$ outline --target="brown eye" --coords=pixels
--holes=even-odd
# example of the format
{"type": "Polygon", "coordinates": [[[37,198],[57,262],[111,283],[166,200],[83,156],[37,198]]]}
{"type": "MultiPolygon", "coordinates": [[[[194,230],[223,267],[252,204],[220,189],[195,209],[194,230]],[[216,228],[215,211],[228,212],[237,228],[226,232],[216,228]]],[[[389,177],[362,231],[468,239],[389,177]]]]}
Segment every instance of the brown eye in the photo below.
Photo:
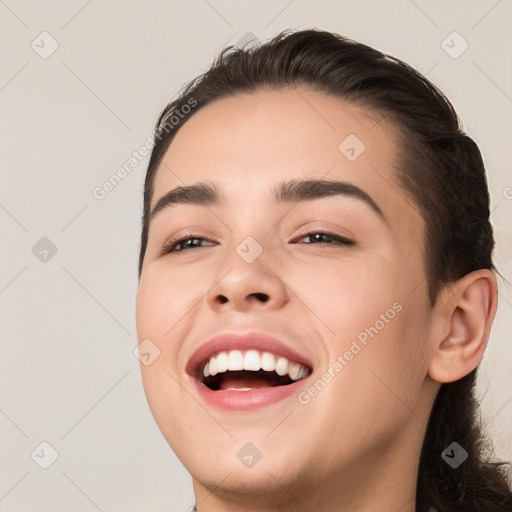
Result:
{"type": "Polygon", "coordinates": [[[316,241],[309,245],[317,245],[317,243],[326,244],[326,243],[330,245],[334,242],[337,244],[348,245],[354,245],[354,242],[346,238],[327,231],[313,231],[302,236],[301,240],[308,238],[316,241]]]}
{"type": "MultiPolygon", "coordinates": [[[[188,232],[187,234],[177,239],[173,239],[166,243],[160,252],[160,256],[171,253],[181,252],[206,246],[200,242],[209,242],[216,243],[204,237],[198,236],[188,232]]],[[[314,231],[301,236],[300,240],[307,238],[315,240],[306,244],[310,245],[326,244],[331,245],[354,245],[356,243],[346,238],[327,231],[314,231]]]]}
{"type": "Polygon", "coordinates": [[[207,241],[212,242],[208,238],[201,237],[190,233],[183,236],[178,239],[173,239],[166,243],[162,249],[160,255],[164,255],[170,253],[181,252],[188,249],[192,249],[205,246],[200,244],[201,241],[207,241]]]}

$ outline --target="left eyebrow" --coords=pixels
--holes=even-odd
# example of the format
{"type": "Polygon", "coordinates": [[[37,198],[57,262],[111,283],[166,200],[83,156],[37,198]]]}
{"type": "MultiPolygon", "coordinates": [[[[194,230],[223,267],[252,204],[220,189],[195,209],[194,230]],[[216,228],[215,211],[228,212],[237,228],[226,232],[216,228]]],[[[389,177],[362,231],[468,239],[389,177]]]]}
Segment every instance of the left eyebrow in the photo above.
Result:
{"type": "Polygon", "coordinates": [[[302,179],[304,180],[293,180],[286,182],[281,182],[274,191],[274,197],[277,202],[296,202],[334,196],[336,195],[355,198],[362,201],[368,206],[386,223],[389,222],[381,209],[369,194],[355,185],[342,181],[302,179]]]}
{"type": "MultiPolygon", "coordinates": [[[[359,199],[371,208],[384,222],[388,223],[386,216],[370,195],[355,185],[341,181],[305,179],[297,179],[280,183],[272,190],[274,199],[277,203],[284,202],[298,202],[339,195],[359,199]]],[[[217,205],[222,205],[224,202],[218,190],[214,184],[200,182],[189,186],[179,186],[167,193],[158,200],[151,213],[150,219],[154,218],[158,213],[176,204],[184,204],[204,206],[217,205]]]]}

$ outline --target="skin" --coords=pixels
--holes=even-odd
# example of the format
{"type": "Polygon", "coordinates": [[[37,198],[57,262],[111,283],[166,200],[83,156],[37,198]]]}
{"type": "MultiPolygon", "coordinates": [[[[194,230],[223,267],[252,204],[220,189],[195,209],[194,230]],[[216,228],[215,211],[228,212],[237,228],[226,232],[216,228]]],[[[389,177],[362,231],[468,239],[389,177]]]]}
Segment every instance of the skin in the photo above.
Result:
{"type": "Polygon", "coordinates": [[[382,117],[321,93],[291,88],[275,91],[262,91],[220,99],[199,110],[180,128],[157,171],[152,206],[168,191],[180,185],[213,181],[226,199],[225,206],[176,205],[158,214],[150,223],[148,243],[136,300],[136,321],[139,342],[149,337],[162,353],[152,364],[140,368],[150,409],[168,443],[191,474],[199,512],[236,511],[413,511],[420,449],[431,407],[441,383],[457,380],[475,368],[482,357],[496,309],[496,280],[489,270],[474,272],[443,289],[433,309],[429,305],[423,256],[424,222],[415,204],[400,185],[391,164],[397,152],[393,127],[382,117]],[[310,386],[344,353],[359,333],[376,322],[396,302],[403,309],[305,406],[295,396],[254,412],[223,412],[204,405],[184,369],[190,356],[203,340],[222,331],[262,330],[284,340],[314,363],[310,386]],[[297,204],[274,203],[270,191],[280,181],[301,178],[334,179],[353,183],[370,195],[385,214],[387,224],[361,200],[339,196],[304,201],[297,204]],[[187,230],[208,240],[199,247],[159,256],[162,246],[173,236],[187,230]],[[356,134],[367,148],[355,161],[349,161],[337,147],[350,134],[356,134]],[[262,256],[247,264],[235,249],[249,235],[263,247],[262,256]],[[316,241],[307,235],[322,227],[355,241],[355,245],[316,241]],[[248,469],[235,455],[249,441],[263,454],[257,464],[248,469]]]}

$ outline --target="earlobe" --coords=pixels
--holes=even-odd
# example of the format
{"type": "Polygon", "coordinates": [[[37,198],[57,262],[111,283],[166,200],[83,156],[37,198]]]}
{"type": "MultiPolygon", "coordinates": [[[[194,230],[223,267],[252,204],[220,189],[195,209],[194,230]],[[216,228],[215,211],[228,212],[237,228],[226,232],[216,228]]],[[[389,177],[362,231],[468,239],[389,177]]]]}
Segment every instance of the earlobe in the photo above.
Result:
{"type": "Polygon", "coordinates": [[[429,364],[428,375],[434,380],[441,383],[453,382],[462,378],[476,368],[483,356],[497,308],[497,284],[495,276],[491,270],[484,269],[469,273],[455,283],[451,283],[449,291],[444,293],[441,298],[440,309],[437,313],[438,321],[448,319],[444,333],[431,340],[433,353],[429,364]]]}

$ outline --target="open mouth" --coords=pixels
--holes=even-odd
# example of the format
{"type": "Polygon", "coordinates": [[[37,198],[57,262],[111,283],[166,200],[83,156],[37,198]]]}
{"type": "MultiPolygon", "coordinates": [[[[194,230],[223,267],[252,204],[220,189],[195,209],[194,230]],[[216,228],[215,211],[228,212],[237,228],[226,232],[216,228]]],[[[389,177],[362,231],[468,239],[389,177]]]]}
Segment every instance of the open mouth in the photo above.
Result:
{"type": "Polygon", "coordinates": [[[267,372],[263,370],[253,371],[241,370],[239,371],[229,371],[213,376],[209,376],[203,379],[203,383],[210,389],[214,391],[232,389],[242,391],[246,391],[252,389],[290,385],[294,382],[288,375],[284,376],[280,376],[273,372],[267,372]]]}
{"type": "Polygon", "coordinates": [[[305,378],[310,375],[312,369],[297,362],[291,361],[284,357],[268,352],[263,352],[255,350],[242,351],[238,350],[219,352],[202,363],[198,369],[196,376],[206,387],[213,391],[234,390],[241,391],[290,385],[305,378]]]}

